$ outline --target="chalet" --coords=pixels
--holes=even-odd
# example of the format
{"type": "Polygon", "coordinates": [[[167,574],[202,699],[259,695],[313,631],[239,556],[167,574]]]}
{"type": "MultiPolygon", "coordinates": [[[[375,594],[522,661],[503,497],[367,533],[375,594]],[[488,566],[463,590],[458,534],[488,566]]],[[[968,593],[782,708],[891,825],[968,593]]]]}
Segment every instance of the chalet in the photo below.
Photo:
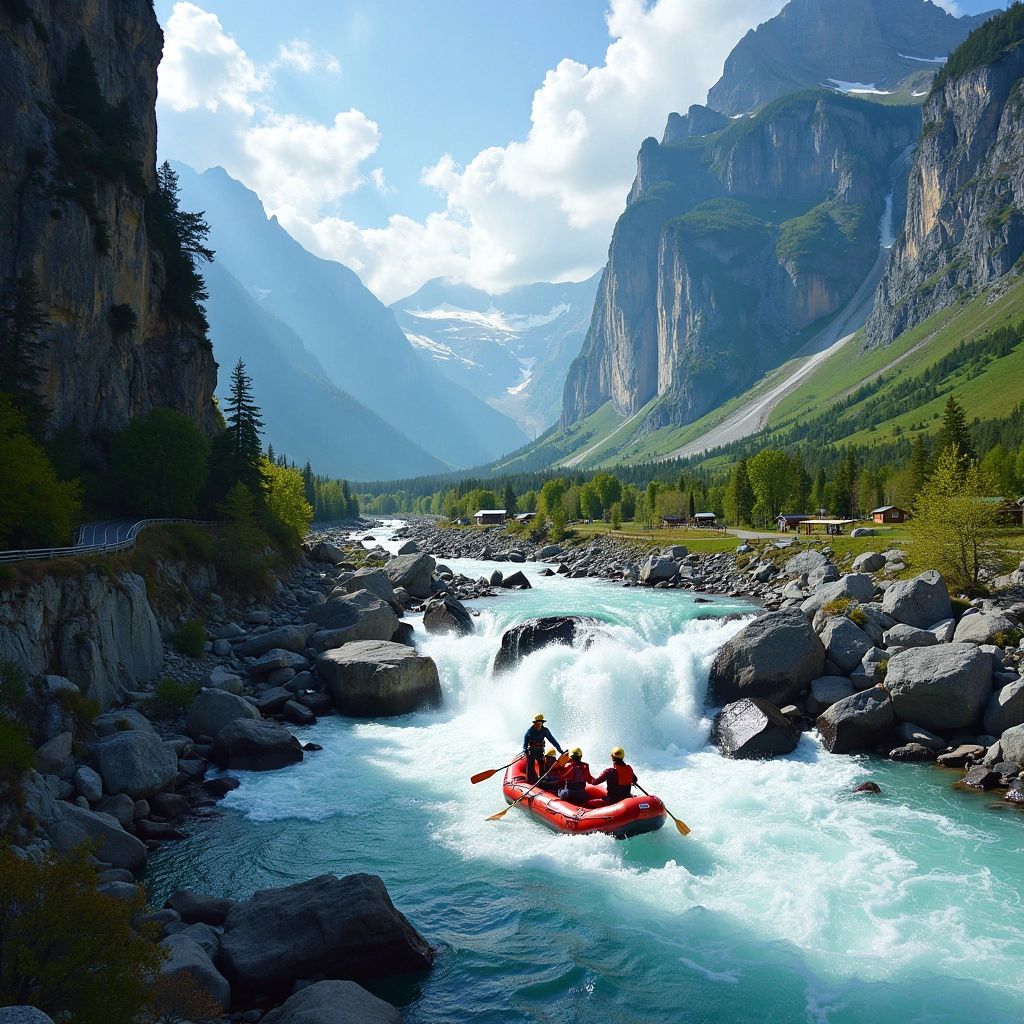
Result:
{"type": "Polygon", "coordinates": [[[697,512],[694,517],[695,524],[699,527],[712,527],[716,525],[717,521],[717,517],[715,513],[711,512],[697,512]]]}
{"type": "Polygon", "coordinates": [[[507,510],[503,509],[499,510],[495,509],[481,509],[474,514],[474,518],[477,525],[503,525],[507,517],[507,510]]]}
{"type": "Polygon", "coordinates": [[[896,506],[883,506],[874,510],[870,514],[872,519],[875,523],[882,524],[901,524],[906,522],[911,517],[908,511],[896,506]]]}
{"type": "Polygon", "coordinates": [[[661,518],[661,526],[667,528],[682,528],[686,526],[688,522],[686,517],[677,515],[663,515],[661,518]]]}
{"type": "Polygon", "coordinates": [[[777,527],[780,531],[787,532],[791,530],[799,530],[800,525],[811,518],[808,514],[780,514],[777,519],[777,527]]]}
{"type": "Polygon", "coordinates": [[[1012,526],[1019,527],[1024,525],[1024,505],[1019,501],[1001,498],[983,499],[995,506],[996,522],[1002,526],[1012,526]]]}
{"type": "Polygon", "coordinates": [[[533,521],[536,517],[536,512],[526,512],[515,515],[516,522],[523,523],[528,523],[533,521]]]}

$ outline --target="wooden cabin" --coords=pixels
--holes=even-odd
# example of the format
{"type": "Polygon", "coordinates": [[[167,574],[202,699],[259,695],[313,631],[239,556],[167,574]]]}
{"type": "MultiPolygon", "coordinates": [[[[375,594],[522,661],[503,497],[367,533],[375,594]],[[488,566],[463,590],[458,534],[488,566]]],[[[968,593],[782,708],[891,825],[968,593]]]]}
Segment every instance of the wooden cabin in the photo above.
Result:
{"type": "Polygon", "coordinates": [[[507,510],[486,509],[482,509],[475,512],[474,519],[478,526],[487,525],[503,525],[507,517],[507,510]]]}
{"type": "Polygon", "coordinates": [[[807,514],[780,514],[777,519],[777,527],[779,531],[786,532],[793,530],[799,531],[801,524],[812,518],[807,514]]]}
{"type": "Polygon", "coordinates": [[[874,510],[870,513],[872,520],[878,524],[901,524],[906,522],[910,517],[910,513],[899,507],[890,505],[881,507],[874,510]]]}

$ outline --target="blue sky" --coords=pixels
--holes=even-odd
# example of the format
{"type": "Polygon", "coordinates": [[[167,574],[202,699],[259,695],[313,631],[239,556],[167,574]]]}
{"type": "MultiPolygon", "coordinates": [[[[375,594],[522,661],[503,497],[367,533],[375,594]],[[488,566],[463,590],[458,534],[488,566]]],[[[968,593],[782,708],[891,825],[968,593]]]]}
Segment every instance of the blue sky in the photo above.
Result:
{"type": "MultiPolygon", "coordinates": [[[[167,35],[158,104],[161,155],[204,168],[218,163],[257,192],[266,206],[308,249],[351,265],[385,301],[393,301],[433,276],[452,276],[495,291],[534,280],[582,279],[600,266],[635,170],[635,153],[644,136],[661,134],[668,111],[702,101],[729,50],[747,29],[776,14],[785,0],[295,0],[157,0],[155,8],[167,35]]],[[[959,13],[974,13],[992,6],[978,0],[961,0],[959,13]]]]}

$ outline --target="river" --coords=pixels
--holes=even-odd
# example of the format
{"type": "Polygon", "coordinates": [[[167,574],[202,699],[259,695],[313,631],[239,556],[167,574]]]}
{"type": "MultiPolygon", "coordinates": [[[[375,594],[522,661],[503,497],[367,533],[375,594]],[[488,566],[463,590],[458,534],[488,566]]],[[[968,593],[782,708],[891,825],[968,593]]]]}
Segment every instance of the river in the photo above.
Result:
{"type": "MultiPolygon", "coordinates": [[[[960,1023],[966,1015],[993,1024],[1024,1019],[1024,914],[1024,817],[990,797],[954,791],[950,774],[939,769],[827,754],[809,734],[790,757],[764,762],[728,762],[707,745],[710,720],[701,700],[714,651],[743,624],[700,620],[709,610],[684,592],[625,588],[604,581],[543,578],[527,563],[534,589],[480,601],[474,637],[427,637],[414,616],[418,646],[439,664],[444,708],[380,723],[328,717],[298,734],[325,747],[297,766],[271,773],[236,773],[243,783],[221,803],[222,817],[193,824],[189,840],[163,846],[151,861],[146,880],[156,901],[182,886],[235,898],[323,873],[373,872],[383,877],[396,904],[440,950],[429,976],[367,987],[402,1007],[407,1022],[514,1022],[830,1024],[960,1023]],[[467,777],[510,760],[535,712],[542,711],[562,745],[580,745],[595,769],[608,763],[608,749],[623,745],[639,779],[693,830],[686,840],[671,826],[633,840],[555,835],[515,809],[495,823],[483,819],[504,807],[499,774],[474,788],[467,777]],[[606,621],[609,637],[583,652],[551,647],[532,656],[513,674],[493,680],[488,669],[505,628],[529,616],[570,612],[594,615],[606,621]],[[882,787],[882,796],[853,795],[854,786],[871,778],[882,787]]],[[[450,567],[475,576],[494,565],[455,559],[450,567]]],[[[744,606],[716,598],[730,612],[744,606]]]]}

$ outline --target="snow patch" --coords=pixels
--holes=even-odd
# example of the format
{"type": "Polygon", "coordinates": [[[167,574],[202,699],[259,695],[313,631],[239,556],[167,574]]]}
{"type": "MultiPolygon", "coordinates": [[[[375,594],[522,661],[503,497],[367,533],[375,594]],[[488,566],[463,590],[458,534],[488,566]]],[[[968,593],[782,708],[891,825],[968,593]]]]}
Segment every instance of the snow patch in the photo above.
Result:
{"type": "Polygon", "coordinates": [[[479,365],[473,361],[460,356],[449,347],[428,337],[410,332],[404,332],[407,339],[414,347],[424,352],[432,358],[441,361],[454,361],[470,367],[475,367],[479,365]]]}
{"type": "Polygon", "coordinates": [[[515,334],[521,333],[550,324],[569,311],[571,307],[568,303],[562,303],[545,314],[509,314],[492,307],[486,312],[469,311],[449,304],[443,304],[430,310],[405,310],[407,314],[420,320],[435,321],[448,320],[479,328],[515,334]]]}
{"type": "Polygon", "coordinates": [[[837,91],[845,94],[862,95],[894,95],[893,91],[877,89],[874,83],[849,82],[830,78],[827,81],[833,84],[837,91]]]}
{"type": "Polygon", "coordinates": [[[922,63],[935,64],[945,64],[949,58],[943,57],[926,58],[913,56],[900,53],[897,55],[904,59],[910,60],[922,63]]]}

